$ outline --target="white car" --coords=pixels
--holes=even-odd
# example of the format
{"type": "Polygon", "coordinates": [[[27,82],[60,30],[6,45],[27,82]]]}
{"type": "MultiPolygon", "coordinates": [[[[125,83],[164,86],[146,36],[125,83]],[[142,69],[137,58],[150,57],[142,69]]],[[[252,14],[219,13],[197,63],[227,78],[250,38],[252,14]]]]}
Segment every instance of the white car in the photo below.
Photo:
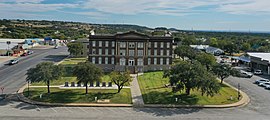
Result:
{"type": "Polygon", "coordinates": [[[266,87],[268,85],[270,85],[270,82],[262,82],[264,83],[259,83],[259,86],[266,87]]]}
{"type": "Polygon", "coordinates": [[[252,73],[241,70],[240,71],[240,76],[250,78],[254,75],[252,73]]]}
{"type": "Polygon", "coordinates": [[[253,83],[258,84],[266,82],[270,82],[268,79],[261,79],[257,80],[253,83]]]}
{"type": "Polygon", "coordinates": [[[266,85],[265,88],[266,89],[270,89],[270,85],[266,85]]]}
{"type": "Polygon", "coordinates": [[[256,75],[262,75],[263,74],[262,70],[257,70],[253,73],[256,75]]]}

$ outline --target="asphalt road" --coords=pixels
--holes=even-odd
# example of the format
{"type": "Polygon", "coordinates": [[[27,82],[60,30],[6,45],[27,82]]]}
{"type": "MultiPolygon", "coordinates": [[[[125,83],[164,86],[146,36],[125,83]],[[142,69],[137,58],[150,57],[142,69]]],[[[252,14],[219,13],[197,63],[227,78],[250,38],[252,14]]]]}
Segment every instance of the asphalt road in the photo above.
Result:
{"type": "Polygon", "coordinates": [[[18,58],[20,59],[19,63],[14,65],[6,65],[0,68],[0,87],[3,87],[4,89],[4,94],[10,94],[15,92],[22,86],[26,83],[25,79],[26,77],[25,75],[27,70],[32,67],[33,67],[37,64],[43,61],[49,61],[56,62],[60,61],[68,55],[67,48],[65,47],[59,47],[59,49],[34,49],[34,54],[18,58]]]}
{"type": "MultiPolygon", "coordinates": [[[[87,120],[91,119],[102,120],[121,120],[119,119],[128,120],[161,120],[165,119],[172,120],[270,120],[270,90],[266,90],[252,83],[260,77],[255,76],[250,79],[246,78],[237,78],[231,77],[225,80],[227,82],[236,87],[238,83],[240,83],[241,89],[248,94],[251,99],[251,101],[249,105],[241,107],[220,109],[208,109],[186,108],[177,109],[175,108],[130,108],[116,107],[112,108],[108,107],[61,107],[43,106],[31,105],[17,101],[16,97],[12,96],[8,96],[8,98],[4,100],[0,101],[0,120],[59,120],[87,120]]],[[[54,57],[58,54],[65,54],[64,49],[60,49],[56,50],[40,51],[44,55],[37,56],[33,58],[26,58],[19,63],[16,67],[9,66],[0,69],[0,73],[1,77],[0,85],[4,83],[11,93],[25,83],[25,81],[23,77],[26,69],[33,66],[41,61],[49,60],[52,61],[59,61],[58,57],[54,57]],[[21,69],[17,71],[15,69],[19,67],[21,69]],[[2,75],[6,76],[8,78],[3,78],[2,75]],[[52,54],[53,56],[49,56],[52,54]]]]}

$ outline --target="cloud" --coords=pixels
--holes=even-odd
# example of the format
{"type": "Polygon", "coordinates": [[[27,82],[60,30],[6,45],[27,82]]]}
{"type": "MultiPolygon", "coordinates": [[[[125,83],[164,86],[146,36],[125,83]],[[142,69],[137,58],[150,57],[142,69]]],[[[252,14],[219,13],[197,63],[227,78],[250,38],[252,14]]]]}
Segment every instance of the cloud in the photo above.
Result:
{"type": "Polygon", "coordinates": [[[4,3],[2,2],[16,3],[39,3],[45,0],[0,0],[0,2],[4,3]]]}
{"type": "Polygon", "coordinates": [[[168,15],[184,15],[198,13],[209,12],[214,11],[232,14],[248,14],[261,13],[265,12],[270,13],[270,7],[268,7],[270,0],[87,0],[83,6],[83,8],[88,9],[95,9],[95,10],[107,13],[117,14],[132,15],[145,13],[149,14],[168,15]]]}
{"type": "Polygon", "coordinates": [[[217,9],[220,11],[232,14],[270,14],[270,9],[269,4],[270,6],[270,1],[268,0],[250,0],[246,2],[241,4],[228,4],[222,5],[217,9]]]}

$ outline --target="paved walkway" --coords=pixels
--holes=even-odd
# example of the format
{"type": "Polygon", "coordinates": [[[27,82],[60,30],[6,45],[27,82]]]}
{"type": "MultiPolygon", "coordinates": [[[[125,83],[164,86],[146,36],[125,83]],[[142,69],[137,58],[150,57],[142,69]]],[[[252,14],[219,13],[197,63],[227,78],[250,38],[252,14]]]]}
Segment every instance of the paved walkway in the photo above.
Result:
{"type": "Polygon", "coordinates": [[[131,88],[131,92],[133,105],[135,107],[142,107],[144,106],[144,102],[142,97],[142,93],[141,93],[137,78],[137,74],[131,74],[131,76],[133,80],[131,83],[131,87],[129,88],[131,88]]]}

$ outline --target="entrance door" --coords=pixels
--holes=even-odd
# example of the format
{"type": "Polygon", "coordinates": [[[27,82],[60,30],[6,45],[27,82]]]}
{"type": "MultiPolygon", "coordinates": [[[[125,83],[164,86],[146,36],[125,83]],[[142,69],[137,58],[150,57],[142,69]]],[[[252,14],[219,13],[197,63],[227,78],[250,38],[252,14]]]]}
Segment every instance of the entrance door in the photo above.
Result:
{"type": "Polygon", "coordinates": [[[133,59],[129,60],[128,66],[129,65],[130,66],[134,66],[134,59],[133,59]]]}

